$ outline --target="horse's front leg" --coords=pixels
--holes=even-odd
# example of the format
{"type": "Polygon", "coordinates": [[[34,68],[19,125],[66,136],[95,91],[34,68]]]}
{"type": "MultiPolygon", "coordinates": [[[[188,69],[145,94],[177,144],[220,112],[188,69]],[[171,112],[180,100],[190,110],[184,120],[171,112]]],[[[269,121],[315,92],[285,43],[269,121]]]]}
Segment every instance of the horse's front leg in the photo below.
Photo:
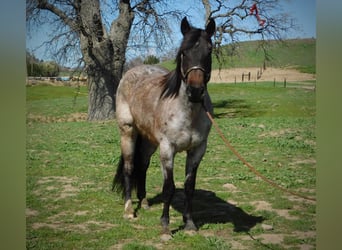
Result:
{"type": "Polygon", "coordinates": [[[195,188],[197,171],[198,167],[206,149],[206,144],[203,144],[195,149],[194,149],[187,151],[186,168],[184,188],[185,196],[185,207],[183,213],[183,220],[185,224],[184,230],[197,230],[197,228],[194,223],[193,221],[192,214],[192,201],[195,188]]]}
{"type": "Polygon", "coordinates": [[[165,234],[169,234],[170,232],[168,227],[169,225],[169,209],[172,199],[173,196],[175,192],[175,187],[173,175],[173,170],[174,158],[175,154],[173,149],[170,144],[166,142],[162,142],[160,145],[160,158],[162,166],[163,175],[164,179],[162,195],[163,199],[163,210],[161,218],[161,222],[163,229],[163,233],[165,234]]]}

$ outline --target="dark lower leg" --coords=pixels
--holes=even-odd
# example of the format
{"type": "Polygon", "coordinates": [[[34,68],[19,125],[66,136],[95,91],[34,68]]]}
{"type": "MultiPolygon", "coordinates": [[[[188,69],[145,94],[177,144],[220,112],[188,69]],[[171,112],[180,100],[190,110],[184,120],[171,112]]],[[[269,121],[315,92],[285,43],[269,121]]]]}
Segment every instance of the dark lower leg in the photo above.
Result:
{"type": "Polygon", "coordinates": [[[137,155],[136,153],[135,161],[137,179],[137,197],[139,200],[139,208],[144,207],[142,208],[147,208],[149,207],[148,202],[146,198],[146,176],[148,168],[150,163],[150,159],[156,149],[156,146],[152,144],[141,136],[138,136],[137,140],[136,149],[137,155]]]}
{"type": "Polygon", "coordinates": [[[139,174],[139,177],[137,181],[137,197],[139,200],[139,207],[148,208],[149,206],[146,197],[146,173],[147,169],[143,169],[139,174]]]}
{"type": "Polygon", "coordinates": [[[172,170],[169,170],[167,174],[167,178],[165,180],[164,178],[163,192],[163,203],[164,201],[163,208],[163,212],[161,218],[161,223],[163,228],[163,232],[165,233],[169,233],[168,224],[169,226],[169,209],[172,199],[173,196],[175,192],[175,187],[173,179],[173,175],[172,170]]]}
{"type": "Polygon", "coordinates": [[[197,229],[193,221],[192,214],[192,202],[195,186],[196,180],[196,176],[197,168],[196,168],[191,170],[191,171],[187,173],[184,187],[185,195],[185,206],[183,214],[183,220],[185,224],[185,230],[197,230],[197,229]]]}
{"type": "Polygon", "coordinates": [[[127,173],[126,172],[124,177],[125,179],[125,203],[124,214],[124,218],[134,218],[134,211],[131,198],[131,178],[130,174],[127,173]]]}

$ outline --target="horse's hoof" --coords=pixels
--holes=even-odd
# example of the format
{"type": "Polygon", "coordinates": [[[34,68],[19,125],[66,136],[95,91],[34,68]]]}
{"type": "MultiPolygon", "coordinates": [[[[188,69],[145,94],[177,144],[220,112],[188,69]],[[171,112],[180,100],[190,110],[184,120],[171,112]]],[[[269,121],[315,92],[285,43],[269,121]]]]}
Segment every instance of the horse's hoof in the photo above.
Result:
{"type": "Polygon", "coordinates": [[[141,208],[146,209],[146,210],[150,208],[149,203],[148,205],[148,200],[145,198],[141,201],[140,206],[141,208]]]}
{"type": "Polygon", "coordinates": [[[193,236],[197,234],[197,230],[185,230],[184,233],[189,236],[193,236]]]}
{"type": "Polygon", "coordinates": [[[163,242],[171,240],[172,238],[171,234],[165,234],[163,233],[160,237],[161,241],[165,241],[163,242]]]}
{"type": "Polygon", "coordinates": [[[198,231],[197,227],[195,225],[192,221],[188,221],[185,225],[184,230],[187,231],[194,231],[194,232],[198,231]]]}
{"type": "Polygon", "coordinates": [[[160,237],[162,241],[167,241],[173,238],[172,237],[170,230],[169,231],[168,227],[163,227],[162,232],[160,237]]]}
{"type": "Polygon", "coordinates": [[[125,208],[123,217],[126,219],[133,219],[135,217],[134,212],[132,205],[132,201],[131,200],[127,200],[125,204],[125,208]]]}
{"type": "Polygon", "coordinates": [[[126,213],[123,215],[124,219],[128,219],[131,220],[135,218],[135,215],[131,213],[126,213]]]}

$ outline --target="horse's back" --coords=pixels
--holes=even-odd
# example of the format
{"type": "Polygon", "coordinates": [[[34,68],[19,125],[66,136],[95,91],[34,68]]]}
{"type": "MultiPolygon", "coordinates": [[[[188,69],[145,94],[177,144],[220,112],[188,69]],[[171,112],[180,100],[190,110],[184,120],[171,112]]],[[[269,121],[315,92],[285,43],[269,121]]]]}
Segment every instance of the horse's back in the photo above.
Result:
{"type": "Polygon", "coordinates": [[[142,65],[131,68],[127,71],[122,78],[119,84],[118,91],[119,95],[126,88],[133,88],[137,85],[143,82],[147,78],[158,77],[164,75],[165,75],[170,72],[166,69],[160,66],[152,65],[142,65]]]}
{"type": "Polygon", "coordinates": [[[138,98],[145,93],[149,93],[151,91],[157,91],[160,86],[161,79],[170,72],[168,70],[162,67],[154,65],[141,65],[132,68],[125,73],[120,82],[117,90],[116,97],[116,106],[120,109],[121,104],[126,101],[128,103],[134,102],[138,98]]]}

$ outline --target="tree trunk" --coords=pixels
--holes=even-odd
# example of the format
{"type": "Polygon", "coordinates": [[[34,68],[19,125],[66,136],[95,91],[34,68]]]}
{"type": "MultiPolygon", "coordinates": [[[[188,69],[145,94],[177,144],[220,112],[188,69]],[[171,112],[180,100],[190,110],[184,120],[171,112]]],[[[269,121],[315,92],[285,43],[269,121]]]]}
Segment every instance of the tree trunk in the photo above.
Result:
{"type": "Polygon", "coordinates": [[[88,121],[100,120],[115,119],[115,94],[118,84],[118,80],[109,72],[100,68],[98,68],[96,72],[88,72],[89,101],[88,106],[88,121]]]}
{"type": "Polygon", "coordinates": [[[99,5],[98,1],[86,0],[81,1],[80,16],[81,28],[80,37],[80,43],[88,77],[89,92],[88,115],[88,121],[113,119],[115,114],[115,96],[118,85],[121,78],[125,61],[125,55],[131,26],[134,18],[134,14],[130,6],[130,2],[126,0],[121,0],[119,4],[120,13],[117,19],[112,23],[109,35],[105,30],[101,21],[99,5]]]}

